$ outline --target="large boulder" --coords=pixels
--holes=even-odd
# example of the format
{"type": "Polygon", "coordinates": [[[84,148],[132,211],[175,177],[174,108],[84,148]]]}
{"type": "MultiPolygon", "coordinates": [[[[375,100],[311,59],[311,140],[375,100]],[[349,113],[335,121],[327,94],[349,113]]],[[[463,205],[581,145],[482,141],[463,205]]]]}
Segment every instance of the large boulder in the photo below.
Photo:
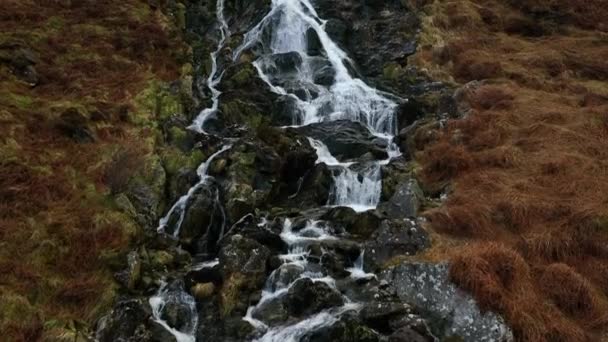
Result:
{"type": "Polygon", "coordinates": [[[216,247],[216,243],[222,228],[224,224],[223,209],[219,199],[220,194],[216,184],[210,180],[198,187],[188,200],[184,208],[185,212],[180,226],[179,224],[180,210],[176,210],[169,218],[169,220],[165,228],[166,232],[172,235],[177,235],[182,242],[189,245],[197,242],[200,252],[213,252],[216,247]]]}
{"type": "Polygon", "coordinates": [[[378,209],[390,219],[407,219],[405,218],[415,219],[418,215],[421,206],[424,200],[424,195],[416,180],[414,179],[409,179],[397,185],[396,190],[390,199],[386,202],[380,205],[378,209]]]}
{"type": "Polygon", "coordinates": [[[372,240],[366,243],[365,248],[366,264],[370,264],[372,270],[381,266],[394,257],[402,255],[407,256],[414,255],[430,246],[430,239],[427,232],[413,221],[408,219],[403,220],[386,220],[382,222],[380,229],[376,231],[372,237],[372,240]]]}
{"type": "Polygon", "coordinates": [[[334,322],[326,322],[327,325],[319,329],[308,334],[305,339],[306,341],[315,342],[331,341],[342,342],[368,342],[385,341],[385,338],[371,328],[362,323],[354,312],[348,312],[334,322]]]}
{"type": "Polygon", "coordinates": [[[270,256],[270,250],[254,240],[246,238],[238,234],[230,237],[220,251],[219,256],[219,260],[224,278],[228,278],[232,274],[238,273],[244,275],[249,283],[256,287],[263,285],[266,277],[266,265],[267,261],[270,256]]]}
{"type": "Polygon", "coordinates": [[[182,332],[190,332],[195,330],[195,324],[197,320],[197,312],[194,297],[185,291],[184,285],[183,281],[175,281],[163,288],[157,296],[162,300],[162,304],[160,307],[160,319],[164,320],[170,327],[182,332]]]}
{"type": "Polygon", "coordinates": [[[387,141],[373,135],[363,124],[347,120],[338,120],[313,124],[306,126],[293,129],[307,136],[321,141],[325,144],[332,155],[337,159],[341,161],[346,161],[358,158],[370,152],[376,159],[386,159],[388,156],[386,151],[387,141]]]}
{"type": "Polygon", "coordinates": [[[380,226],[382,219],[375,211],[368,211],[360,213],[357,212],[351,208],[347,207],[335,207],[330,209],[322,215],[320,217],[321,219],[329,221],[340,226],[353,236],[358,240],[364,240],[370,237],[380,226]]]}
{"type": "MultiPolygon", "coordinates": [[[[344,301],[340,293],[326,283],[321,281],[315,281],[309,278],[302,278],[295,281],[289,288],[286,294],[273,298],[259,306],[253,313],[253,317],[271,325],[276,325],[284,322],[290,318],[304,318],[330,308],[343,305],[344,301]]],[[[290,271],[284,274],[289,277],[290,271]]]]}
{"type": "MultiPolygon", "coordinates": [[[[433,335],[442,340],[459,336],[461,341],[513,341],[513,335],[501,317],[491,312],[481,312],[474,299],[468,294],[458,289],[449,281],[449,266],[445,263],[439,264],[415,262],[417,263],[403,263],[382,272],[379,277],[387,282],[396,293],[401,301],[411,303],[416,306],[426,320],[433,335]]],[[[390,340],[395,341],[405,341],[399,338],[399,334],[406,334],[406,331],[398,332],[390,340]]]]}
{"type": "Polygon", "coordinates": [[[230,316],[234,314],[244,316],[250,303],[249,297],[255,292],[261,290],[265,282],[267,271],[267,266],[271,253],[269,249],[254,240],[246,238],[238,234],[228,237],[220,251],[219,256],[220,271],[223,279],[223,283],[220,292],[221,311],[223,316],[230,316]]]}
{"type": "Polygon", "coordinates": [[[344,301],[340,293],[325,282],[319,281],[314,281],[309,278],[304,278],[295,282],[289,289],[287,294],[289,306],[289,310],[292,315],[299,316],[308,316],[328,308],[342,305],[344,301]]]}
{"type": "Polygon", "coordinates": [[[129,341],[140,332],[144,330],[146,323],[151,316],[151,310],[148,304],[141,300],[132,299],[134,300],[123,301],[116,304],[109,314],[100,319],[97,324],[96,339],[101,342],[125,342],[129,341]]]}

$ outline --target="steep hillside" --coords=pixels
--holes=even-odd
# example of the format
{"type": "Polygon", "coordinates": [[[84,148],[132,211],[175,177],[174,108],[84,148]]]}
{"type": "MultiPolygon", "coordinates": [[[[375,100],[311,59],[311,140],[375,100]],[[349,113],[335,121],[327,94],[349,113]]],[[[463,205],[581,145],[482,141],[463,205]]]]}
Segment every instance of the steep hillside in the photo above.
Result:
{"type": "Polygon", "coordinates": [[[86,326],[113,302],[115,285],[108,267],[128,246],[131,239],[138,236],[138,222],[129,209],[131,204],[125,196],[114,196],[125,191],[131,179],[139,179],[142,184],[153,185],[164,172],[156,155],[162,139],[154,118],[179,109],[179,96],[164,95],[164,82],[179,79],[186,53],[174,28],[180,17],[170,18],[158,8],[138,0],[69,1],[3,0],[0,12],[0,202],[0,326],[3,341],[72,340],[86,333],[86,326]]]}
{"type": "Polygon", "coordinates": [[[461,87],[455,95],[464,118],[448,121],[444,128],[419,132],[416,140],[421,148],[417,155],[423,167],[421,175],[430,191],[447,193],[447,202],[425,214],[434,230],[462,245],[460,249],[434,252],[452,260],[451,277],[461,287],[472,292],[483,307],[501,312],[513,328],[517,339],[524,341],[596,341],[606,338],[608,323],[608,80],[608,7],[604,1],[517,1],[460,0],[456,1],[418,1],[417,5],[425,13],[422,45],[415,62],[437,78],[452,82],[461,87]]]}

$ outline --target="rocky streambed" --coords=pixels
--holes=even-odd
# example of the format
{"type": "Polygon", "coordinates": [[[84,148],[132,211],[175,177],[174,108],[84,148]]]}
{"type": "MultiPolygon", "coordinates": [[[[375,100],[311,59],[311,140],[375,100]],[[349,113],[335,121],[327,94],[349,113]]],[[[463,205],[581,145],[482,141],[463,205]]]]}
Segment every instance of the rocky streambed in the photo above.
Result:
{"type": "Polygon", "coordinates": [[[174,119],[164,124],[184,133],[183,148],[207,156],[195,170],[184,168],[168,180],[167,200],[171,203],[158,218],[158,225],[148,227],[145,241],[127,257],[127,267],[117,276],[125,291],[111,312],[99,321],[96,337],[99,341],[489,341],[511,340],[510,331],[496,314],[480,312],[472,299],[449,283],[446,264],[398,261],[427,249],[433,244],[418,214],[428,200],[413,176],[410,156],[411,136],[427,115],[440,117],[451,113],[450,90],[417,75],[405,62],[416,49],[417,18],[401,1],[203,0],[189,2],[186,12],[187,34],[199,63],[194,88],[201,109],[189,120],[174,119]],[[437,96],[435,107],[419,104],[416,99],[431,93],[437,96]]]}

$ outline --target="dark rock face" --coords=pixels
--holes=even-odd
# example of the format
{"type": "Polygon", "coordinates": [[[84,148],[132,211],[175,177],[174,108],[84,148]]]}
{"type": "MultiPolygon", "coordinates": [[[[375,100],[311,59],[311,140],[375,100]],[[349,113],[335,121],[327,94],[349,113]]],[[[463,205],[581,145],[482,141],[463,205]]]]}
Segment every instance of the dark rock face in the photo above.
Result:
{"type": "Polygon", "coordinates": [[[295,282],[290,288],[287,294],[287,298],[290,314],[297,316],[308,316],[328,308],[343,305],[342,295],[325,283],[320,281],[314,282],[311,279],[305,278],[295,282]]]}
{"type": "Polygon", "coordinates": [[[348,342],[352,341],[361,342],[369,342],[384,341],[383,337],[372,329],[363,324],[355,315],[347,315],[330,326],[314,332],[307,336],[306,341],[313,341],[317,342],[328,341],[333,341],[348,342]]]}
{"type": "Polygon", "coordinates": [[[319,15],[329,20],[327,24],[327,31],[330,36],[346,49],[356,62],[361,73],[367,77],[380,77],[383,73],[384,65],[389,62],[396,61],[404,64],[406,57],[416,52],[415,34],[420,24],[415,14],[411,12],[404,6],[402,1],[395,0],[387,1],[355,1],[351,0],[338,2],[325,0],[315,2],[318,8],[319,15]]]}
{"type": "Polygon", "coordinates": [[[403,220],[391,220],[383,221],[378,231],[376,231],[372,237],[372,241],[367,243],[365,248],[369,263],[373,265],[381,265],[397,255],[413,255],[421,251],[430,245],[429,237],[427,232],[413,221],[408,219],[403,220]]]}
{"type": "Polygon", "coordinates": [[[349,233],[358,239],[368,239],[380,226],[382,219],[375,211],[369,211],[361,213],[357,213],[353,209],[345,207],[336,207],[329,210],[321,216],[321,219],[336,223],[341,226],[349,233]]]}
{"type": "MultiPolygon", "coordinates": [[[[191,199],[186,211],[179,235],[181,240],[186,241],[192,241],[193,239],[202,237],[208,234],[216,235],[217,238],[218,231],[221,227],[223,218],[218,200],[218,190],[214,184],[208,184],[200,189],[191,199]]],[[[208,236],[209,240],[213,237],[208,236]]]]}
{"type": "Polygon", "coordinates": [[[351,121],[341,120],[313,124],[295,129],[296,131],[321,141],[327,146],[329,150],[336,159],[343,161],[358,158],[370,152],[376,159],[386,159],[388,156],[386,152],[387,142],[375,136],[364,126],[360,123],[351,121]]]}
{"type": "Polygon", "coordinates": [[[96,335],[96,339],[102,342],[126,341],[131,341],[134,336],[141,335],[145,330],[145,325],[151,314],[149,306],[140,300],[127,300],[129,301],[119,302],[108,315],[102,318],[98,323],[96,335]]]}
{"type": "Polygon", "coordinates": [[[264,246],[253,240],[245,238],[239,235],[234,235],[228,240],[226,245],[220,250],[219,257],[220,265],[222,265],[222,273],[226,279],[232,274],[238,273],[246,276],[248,281],[256,286],[260,286],[264,283],[266,275],[266,265],[267,261],[270,256],[270,251],[264,246]]]}

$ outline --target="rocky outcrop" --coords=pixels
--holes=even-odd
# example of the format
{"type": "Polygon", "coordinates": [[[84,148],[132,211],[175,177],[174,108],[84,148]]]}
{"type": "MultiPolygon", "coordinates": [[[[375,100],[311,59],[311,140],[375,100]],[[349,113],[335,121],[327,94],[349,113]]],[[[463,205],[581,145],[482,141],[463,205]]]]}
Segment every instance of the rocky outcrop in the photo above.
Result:
{"type": "Polygon", "coordinates": [[[373,235],[371,241],[367,242],[365,248],[367,258],[366,262],[368,262],[371,269],[375,269],[381,266],[396,256],[410,256],[416,254],[430,246],[430,239],[428,233],[420,226],[410,219],[404,219],[400,220],[386,220],[381,223],[380,227],[373,235]]]}
{"type": "Polygon", "coordinates": [[[448,280],[448,264],[412,263],[405,263],[382,272],[380,278],[385,280],[389,283],[401,300],[412,303],[426,310],[428,317],[433,317],[428,322],[434,335],[441,339],[457,336],[463,340],[468,341],[492,340],[497,341],[511,341],[513,338],[509,329],[500,317],[490,312],[481,312],[471,297],[458,289],[448,280]]]}
{"type": "Polygon", "coordinates": [[[359,158],[368,153],[369,153],[376,159],[386,159],[388,156],[386,151],[387,141],[375,136],[364,126],[360,123],[346,120],[339,120],[337,121],[329,121],[305,126],[293,129],[298,132],[305,135],[321,141],[326,145],[333,156],[340,161],[347,161],[359,158]]]}

